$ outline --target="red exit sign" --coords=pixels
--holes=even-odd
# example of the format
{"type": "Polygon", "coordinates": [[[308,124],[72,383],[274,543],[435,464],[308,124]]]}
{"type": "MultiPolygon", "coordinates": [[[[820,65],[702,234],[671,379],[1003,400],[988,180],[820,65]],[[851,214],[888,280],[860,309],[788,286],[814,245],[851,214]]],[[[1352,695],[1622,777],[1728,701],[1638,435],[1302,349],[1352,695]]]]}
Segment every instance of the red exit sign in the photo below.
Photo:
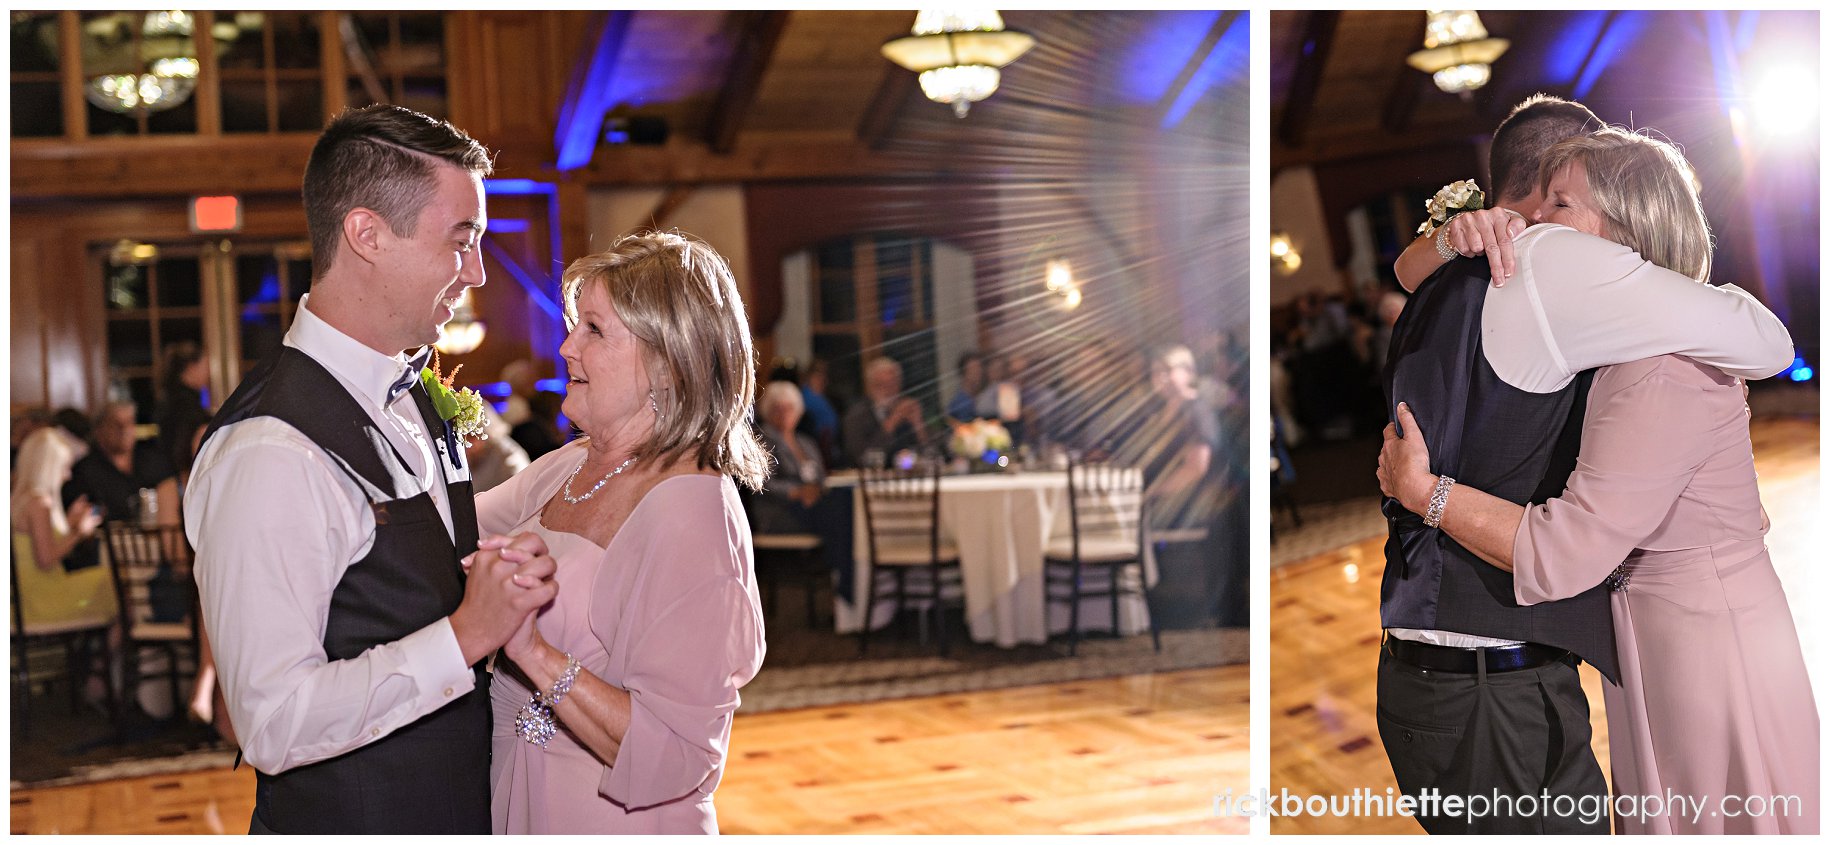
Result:
{"type": "Polygon", "coordinates": [[[241,204],[238,196],[205,196],[193,197],[190,204],[189,219],[190,227],[193,232],[238,232],[242,226],[241,204]]]}

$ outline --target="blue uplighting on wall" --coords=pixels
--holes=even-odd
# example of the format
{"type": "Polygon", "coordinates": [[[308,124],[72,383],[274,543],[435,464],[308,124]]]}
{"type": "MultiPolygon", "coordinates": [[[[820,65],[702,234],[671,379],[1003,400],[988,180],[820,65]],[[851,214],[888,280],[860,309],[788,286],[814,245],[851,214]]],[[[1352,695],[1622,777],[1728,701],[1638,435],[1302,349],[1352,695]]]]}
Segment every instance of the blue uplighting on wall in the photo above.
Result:
{"type": "Polygon", "coordinates": [[[599,141],[605,115],[614,102],[611,98],[617,59],[633,13],[627,10],[609,12],[582,76],[575,77],[562,104],[555,139],[557,168],[561,171],[573,170],[588,164],[599,141]]]}
{"type": "MultiPolygon", "coordinates": [[[[556,195],[557,188],[555,184],[528,179],[485,179],[484,183],[485,193],[489,195],[515,196],[520,195],[556,195]]],[[[491,228],[496,227],[492,221],[491,228]]]]}
{"type": "Polygon", "coordinates": [[[1815,372],[1802,355],[1796,357],[1791,365],[1779,374],[1780,377],[1790,381],[1800,383],[1810,381],[1814,378],[1815,372]]]}
{"type": "Polygon", "coordinates": [[[1615,59],[1627,54],[1633,43],[1647,27],[1649,13],[1641,11],[1623,11],[1618,13],[1601,37],[1592,58],[1584,69],[1573,90],[1574,99],[1586,98],[1610,63],[1615,59]]]}
{"type": "Polygon", "coordinates": [[[1222,12],[1218,11],[1167,11],[1155,13],[1153,24],[1146,33],[1129,47],[1119,64],[1123,71],[1116,87],[1119,102],[1126,105],[1150,105],[1161,101],[1184,67],[1197,58],[1194,54],[1222,12]]]}
{"type": "Polygon", "coordinates": [[[1568,23],[1547,48],[1545,60],[1545,82],[1558,86],[1570,85],[1582,70],[1584,62],[1600,37],[1610,13],[1606,11],[1578,11],[1569,14],[1568,23]]]}
{"type": "Polygon", "coordinates": [[[566,380],[561,378],[552,378],[548,379],[543,379],[536,382],[536,390],[558,393],[564,393],[566,388],[566,380]]]}
{"type": "Polygon", "coordinates": [[[1737,51],[1744,55],[1752,48],[1761,12],[1754,10],[1741,12],[1737,22],[1735,41],[1737,51]]]}
{"type": "Polygon", "coordinates": [[[520,218],[493,218],[488,221],[488,233],[493,234],[516,233],[526,233],[529,229],[531,224],[528,220],[520,218]]]}
{"type": "Polygon", "coordinates": [[[1242,13],[1236,17],[1164,115],[1161,126],[1166,129],[1175,127],[1211,88],[1226,86],[1245,74],[1250,65],[1249,55],[1250,45],[1248,15],[1242,13]]]}

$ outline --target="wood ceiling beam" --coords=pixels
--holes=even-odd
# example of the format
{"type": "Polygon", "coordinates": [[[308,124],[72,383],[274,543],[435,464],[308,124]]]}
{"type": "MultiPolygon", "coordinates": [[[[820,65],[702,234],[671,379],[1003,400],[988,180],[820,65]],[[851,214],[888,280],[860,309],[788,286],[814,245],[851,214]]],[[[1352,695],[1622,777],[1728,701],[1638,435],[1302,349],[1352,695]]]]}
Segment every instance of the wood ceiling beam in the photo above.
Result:
{"type": "Polygon", "coordinates": [[[64,142],[14,141],[11,152],[11,192],[14,200],[65,197],[153,197],[216,193],[231,184],[238,194],[288,193],[296,197],[303,171],[316,137],[314,133],[287,133],[278,135],[250,135],[95,138],[76,145],[64,142]]]}
{"type": "Polygon", "coordinates": [[[754,102],[790,15],[788,11],[735,11],[730,13],[736,29],[734,48],[724,81],[714,102],[707,125],[706,142],[712,151],[725,155],[734,149],[737,136],[754,102]]]}
{"type": "Polygon", "coordinates": [[[1333,41],[1341,13],[1337,11],[1310,11],[1298,46],[1299,55],[1278,133],[1283,142],[1292,147],[1301,147],[1333,41]]]}
{"type": "Polygon", "coordinates": [[[923,175],[926,171],[907,156],[871,150],[847,132],[750,132],[741,134],[730,154],[717,154],[703,143],[677,137],[660,146],[620,145],[601,148],[588,167],[578,171],[579,178],[590,184],[641,185],[645,186],[923,175]]]}
{"type": "Polygon", "coordinates": [[[1381,116],[1381,126],[1388,133],[1401,135],[1407,132],[1423,87],[1431,77],[1405,64],[1399,67],[1385,101],[1381,116]]]}
{"type": "Polygon", "coordinates": [[[556,164],[562,170],[571,170],[588,164],[601,141],[605,114],[613,104],[607,101],[615,67],[635,13],[628,10],[616,10],[593,15],[593,26],[599,34],[588,54],[574,66],[574,72],[567,85],[555,134],[556,164]]]}
{"type": "Polygon", "coordinates": [[[1199,70],[1209,59],[1221,39],[1242,13],[1235,10],[1221,11],[1217,18],[1158,104],[1156,125],[1161,125],[1181,98],[1199,70]]]}
{"type": "Polygon", "coordinates": [[[1293,148],[1274,142],[1270,154],[1271,170],[1274,174],[1287,167],[1303,165],[1313,166],[1346,163],[1357,160],[1383,157],[1421,148],[1458,148],[1472,144],[1478,138],[1492,131],[1494,125],[1477,117],[1443,122],[1432,122],[1413,127],[1411,131],[1401,136],[1374,132],[1369,125],[1365,131],[1347,133],[1312,140],[1302,148],[1293,148]]]}
{"type": "Polygon", "coordinates": [[[919,88],[917,75],[886,60],[883,77],[857,125],[856,136],[866,148],[876,150],[883,146],[906,106],[915,96],[919,88]]]}
{"type": "Polygon", "coordinates": [[[664,230],[667,223],[695,192],[697,185],[671,185],[647,216],[647,227],[657,231],[664,230]]]}

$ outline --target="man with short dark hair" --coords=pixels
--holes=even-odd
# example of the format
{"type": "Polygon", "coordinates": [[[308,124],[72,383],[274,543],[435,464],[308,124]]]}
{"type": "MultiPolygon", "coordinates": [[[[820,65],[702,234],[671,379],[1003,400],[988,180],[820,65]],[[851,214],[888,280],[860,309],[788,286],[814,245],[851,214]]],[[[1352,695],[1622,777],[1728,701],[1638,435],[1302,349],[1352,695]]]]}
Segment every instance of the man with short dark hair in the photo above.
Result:
{"type": "MultiPolygon", "coordinates": [[[[1495,131],[1491,161],[1498,208],[1456,214],[1439,238],[1421,237],[1398,262],[1399,279],[1415,282],[1431,268],[1393,327],[1384,383],[1389,412],[1406,402],[1431,449],[1431,472],[1524,505],[1560,495],[1577,459],[1586,394],[1593,368],[1664,354],[1684,354],[1740,377],[1768,377],[1792,359],[1790,337],[1773,313],[1733,286],[1711,287],[1646,262],[1626,247],[1561,226],[1522,226],[1543,200],[1538,160],[1551,145],[1602,125],[1586,106],[1540,95],[1521,103],[1495,131]],[[1700,315],[1695,320],[1647,318],[1664,314],[1700,315]]],[[[1601,805],[1608,789],[1590,746],[1589,710],[1575,666],[1586,660],[1610,680],[1619,677],[1607,588],[1601,585],[1571,599],[1523,606],[1516,601],[1511,573],[1489,565],[1389,498],[1383,506],[1390,523],[1381,596],[1382,645],[1378,671],[1378,724],[1397,782],[1407,796],[1434,790],[1445,796],[1551,796],[1601,805]]],[[[1432,833],[1607,833],[1609,816],[1584,818],[1547,811],[1478,814],[1419,814],[1418,821],[1432,833]]]]}
{"type": "Polygon", "coordinates": [[[552,561],[536,536],[519,535],[510,548],[480,552],[469,470],[454,432],[437,414],[420,377],[429,349],[464,290],[485,282],[477,244],[487,224],[482,179],[492,168],[483,146],[445,122],[393,105],[344,111],[320,136],[305,172],[304,197],[314,256],[314,280],[279,351],[250,372],[208,428],[186,496],[186,528],[197,551],[196,573],[226,703],[245,757],[260,773],[251,833],[489,833],[490,707],[482,661],[556,593],[552,561]]]}

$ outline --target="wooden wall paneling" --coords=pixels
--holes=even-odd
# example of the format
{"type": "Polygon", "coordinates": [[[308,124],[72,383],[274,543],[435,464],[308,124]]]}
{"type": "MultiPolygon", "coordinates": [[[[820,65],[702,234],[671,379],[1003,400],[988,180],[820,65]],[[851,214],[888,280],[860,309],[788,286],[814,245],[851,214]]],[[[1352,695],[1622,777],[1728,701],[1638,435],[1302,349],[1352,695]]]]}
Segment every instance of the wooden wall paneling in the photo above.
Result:
{"type": "Polygon", "coordinates": [[[13,404],[44,404],[48,397],[46,379],[42,311],[39,285],[19,283],[23,276],[40,276],[40,241],[21,237],[16,228],[10,244],[11,290],[10,350],[11,360],[10,396],[13,404]]]}
{"type": "Polygon", "coordinates": [[[229,189],[244,195],[264,193],[297,193],[316,133],[288,133],[245,137],[170,137],[90,140],[77,145],[63,142],[13,142],[11,195],[15,201],[23,199],[149,197],[184,197],[229,189]]]}
{"type": "Polygon", "coordinates": [[[323,119],[326,124],[330,117],[342,111],[347,106],[347,87],[346,78],[348,71],[340,31],[339,17],[346,13],[335,11],[324,11],[319,13],[318,22],[320,41],[320,64],[325,82],[322,97],[323,119]]]}
{"type": "Polygon", "coordinates": [[[80,19],[78,11],[59,11],[59,71],[61,78],[62,103],[65,138],[73,141],[86,135],[86,101],[83,91],[83,78],[80,19]]]}
{"type": "MultiPolygon", "coordinates": [[[[106,328],[100,265],[90,248],[127,238],[159,243],[195,243],[219,240],[189,232],[187,197],[113,202],[43,203],[12,215],[13,262],[11,278],[14,332],[13,398],[17,402],[39,402],[93,409],[107,396],[106,328]],[[36,361],[35,372],[19,363],[22,354],[36,361]],[[30,321],[29,331],[22,331],[21,321],[30,321]],[[36,256],[20,257],[22,249],[36,256]]],[[[304,211],[295,195],[244,196],[244,229],[228,239],[305,239],[304,211]]]]}
{"type": "Polygon", "coordinates": [[[215,39],[210,34],[215,21],[215,11],[202,10],[193,13],[195,17],[193,37],[200,69],[200,78],[193,94],[197,116],[197,133],[202,136],[216,136],[221,134],[220,80],[215,39]]]}
{"type": "Polygon", "coordinates": [[[555,123],[572,66],[587,58],[589,12],[480,11],[450,13],[447,17],[448,53],[464,59],[448,64],[452,121],[498,153],[498,176],[540,176],[553,159],[555,123]]]}

